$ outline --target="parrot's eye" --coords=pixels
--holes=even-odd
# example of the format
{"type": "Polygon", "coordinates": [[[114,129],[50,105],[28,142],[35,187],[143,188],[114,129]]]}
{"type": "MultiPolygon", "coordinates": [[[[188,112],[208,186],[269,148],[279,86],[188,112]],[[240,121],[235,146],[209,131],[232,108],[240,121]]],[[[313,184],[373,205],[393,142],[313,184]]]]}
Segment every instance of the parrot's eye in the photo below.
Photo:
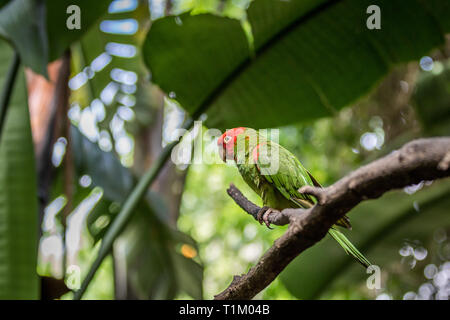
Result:
{"type": "Polygon", "coordinates": [[[227,143],[231,140],[231,136],[227,136],[224,138],[224,142],[227,143]]]}

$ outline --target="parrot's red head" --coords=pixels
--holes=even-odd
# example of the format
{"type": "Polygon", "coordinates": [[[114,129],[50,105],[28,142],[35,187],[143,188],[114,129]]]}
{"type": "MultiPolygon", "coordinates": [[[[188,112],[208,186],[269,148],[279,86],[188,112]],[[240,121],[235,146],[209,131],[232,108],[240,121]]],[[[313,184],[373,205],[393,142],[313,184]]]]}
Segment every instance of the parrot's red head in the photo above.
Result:
{"type": "Polygon", "coordinates": [[[243,127],[237,127],[239,128],[235,128],[227,130],[223,135],[219,137],[217,144],[218,144],[219,150],[220,155],[223,161],[226,161],[228,159],[234,159],[235,157],[235,148],[237,140],[237,136],[245,132],[247,128],[243,127]]]}

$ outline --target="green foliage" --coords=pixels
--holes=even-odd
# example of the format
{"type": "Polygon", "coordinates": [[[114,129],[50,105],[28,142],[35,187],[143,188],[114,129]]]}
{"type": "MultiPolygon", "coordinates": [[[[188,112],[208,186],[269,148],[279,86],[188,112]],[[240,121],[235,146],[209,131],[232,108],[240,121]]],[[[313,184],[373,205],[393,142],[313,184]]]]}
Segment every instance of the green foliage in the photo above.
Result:
{"type": "MultiPolygon", "coordinates": [[[[194,15],[184,14],[177,17],[168,17],[155,21],[144,44],[144,59],[152,73],[152,80],[168,93],[173,92],[183,107],[191,113],[208,108],[207,126],[222,128],[241,126],[258,127],[271,127],[310,120],[329,115],[349,104],[365,93],[388,72],[392,65],[419,58],[444,41],[447,24],[435,17],[439,12],[427,11],[421,1],[410,1],[407,6],[401,1],[306,1],[280,1],[261,0],[252,2],[248,11],[248,20],[251,27],[255,50],[254,54],[249,50],[244,31],[239,26],[239,22],[210,15],[194,15]],[[381,30],[369,30],[366,26],[366,8],[373,3],[383,7],[381,30]]],[[[434,3],[445,9],[444,1],[434,3]]]]}
{"type": "MultiPolygon", "coordinates": [[[[235,167],[223,164],[195,165],[190,166],[183,195],[178,224],[180,230],[191,235],[197,242],[199,249],[199,255],[202,259],[205,268],[203,285],[205,299],[210,299],[228,286],[232,279],[233,275],[245,273],[254,264],[263,252],[269,248],[274,240],[282,235],[287,227],[278,227],[274,230],[269,230],[264,226],[260,226],[252,217],[248,215],[230,199],[226,193],[226,189],[230,183],[234,183],[248,198],[256,203],[260,204],[260,200],[257,196],[243,181],[235,167]]],[[[286,298],[290,299],[294,296],[285,290],[283,285],[277,281],[270,286],[260,297],[265,298],[286,298]]]]}
{"type": "Polygon", "coordinates": [[[96,0],[94,5],[91,0],[77,0],[76,3],[70,0],[60,0],[56,1],[52,0],[45,0],[46,12],[46,31],[49,41],[49,61],[52,61],[60,57],[67,48],[73,43],[81,38],[97,21],[106,11],[111,1],[109,0],[96,0]],[[81,18],[81,28],[77,29],[69,30],[66,25],[66,22],[70,15],[67,11],[68,6],[76,4],[80,8],[81,18]]]}
{"type": "MultiPolygon", "coordinates": [[[[0,276],[0,299],[37,299],[39,295],[38,277],[36,272],[37,254],[38,219],[37,212],[37,189],[33,147],[29,119],[26,86],[23,70],[21,67],[14,87],[11,100],[7,112],[0,143],[0,276]]],[[[7,70],[13,58],[13,53],[4,41],[0,41],[0,89],[5,86],[7,70]]]]}
{"type": "MultiPolygon", "coordinates": [[[[131,71],[143,75],[144,71],[140,62],[140,52],[138,48],[141,44],[144,32],[146,31],[145,25],[149,18],[148,5],[144,2],[140,2],[136,10],[128,13],[105,13],[101,17],[81,38],[72,51],[72,75],[85,71],[85,68],[90,68],[93,75],[86,84],[73,91],[71,96],[71,100],[79,104],[81,108],[88,107],[93,100],[99,98],[102,91],[112,80],[110,75],[112,68],[119,68],[127,71],[131,71]],[[122,44],[136,46],[136,55],[129,57],[122,57],[109,54],[111,60],[102,70],[92,70],[92,62],[102,54],[105,53],[105,48],[108,43],[122,44]],[[101,31],[100,26],[103,21],[114,21],[121,18],[126,19],[136,19],[140,27],[138,32],[132,35],[128,34],[121,34],[109,33],[101,31]]],[[[107,127],[108,123],[112,118],[109,116],[102,121],[102,128],[107,127]]],[[[119,102],[115,100],[110,107],[116,109],[119,102]]],[[[114,112],[109,112],[108,115],[114,115],[114,112]]]]}
{"type": "MultiPolygon", "coordinates": [[[[137,205],[127,225],[122,225],[123,233],[119,238],[119,243],[126,243],[126,251],[115,252],[117,259],[125,261],[126,273],[130,280],[131,289],[136,297],[142,299],[171,299],[181,292],[185,292],[195,299],[202,299],[202,289],[203,267],[191,258],[185,258],[179,250],[183,245],[187,245],[195,249],[197,245],[189,236],[172,229],[166,223],[167,206],[162,200],[161,196],[151,191],[147,191],[146,195],[137,205]]],[[[135,180],[130,171],[121,165],[118,159],[110,152],[105,152],[81,134],[76,127],[71,129],[76,169],[79,177],[87,173],[92,179],[92,187],[101,187],[103,191],[103,196],[89,214],[86,223],[95,243],[104,238],[109,228],[116,220],[120,205],[130,193],[135,180]]],[[[83,189],[79,185],[77,189],[84,193],[83,189]]]]}
{"type": "MultiPolygon", "coordinates": [[[[405,299],[405,293],[418,290],[421,284],[435,285],[435,289],[429,293],[433,296],[437,293],[438,283],[423,270],[432,265],[444,271],[450,257],[448,231],[450,220],[448,216],[448,211],[450,187],[448,181],[437,181],[430,185],[415,186],[423,189],[413,194],[409,195],[398,193],[384,196],[380,201],[392,204],[393,209],[389,209],[389,212],[402,211],[392,222],[384,228],[377,231],[363,243],[363,247],[381,268],[381,290],[368,290],[366,286],[367,275],[361,273],[353,266],[348,265],[322,292],[321,297],[325,299],[345,293],[358,297],[373,298],[381,293],[387,294],[393,299],[405,299]]],[[[357,212],[372,213],[379,214],[379,209],[376,200],[362,206],[357,212]]],[[[425,294],[418,297],[420,299],[431,299],[425,294]]]]}
{"type": "MultiPolygon", "coordinates": [[[[215,165],[191,165],[182,202],[181,215],[178,221],[180,229],[192,235],[198,242],[201,256],[205,262],[205,297],[212,297],[230,284],[232,274],[245,273],[285,229],[278,227],[271,231],[258,224],[235,204],[227,195],[225,191],[230,182],[236,184],[250,200],[260,204],[258,197],[243,181],[234,166],[215,165]]],[[[384,281],[395,277],[401,266],[405,277],[416,279],[424,275],[414,275],[405,262],[400,264],[398,252],[405,238],[424,241],[438,226],[448,226],[450,222],[443,211],[434,211],[446,207],[444,199],[449,194],[448,182],[437,182],[430,185],[422,184],[423,189],[411,195],[401,192],[396,192],[360,205],[349,213],[354,229],[345,233],[373,263],[380,266],[383,271],[383,287],[386,293],[393,289],[393,284],[384,281]],[[421,224],[428,224],[420,235],[421,224]],[[383,252],[390,252],[383,258],[383,252]]],[[[370,158],[377,158],[392,150],[391,141],[384,141],[380,148],[369,151],[364,149],[359,139],[367,132],[381,130],[387,138],[390,132],[388,112],[384,104],[377,101],[376,94],[362,102],[358,109],[345,109],[332,118],[325,118],[311,124],[283,127],[280,131],[280,144],[292,151],[323,185],[328,185],[357,168],[370,158]]],[[[368,291],[365,285],[368,276],[363,269],[343,252],[335,242],[328,237],[318,244],[304,252],[283,274],[256,298],[267,299],[324,298],[359,299],[364,298],[371,299],[380,292],[368,291]]],[[[405,134],[414,129],[414,119],[407,119],[403,128],[405,134]]],[[[404,282],[396,285],[403,294],[394,297],[400,299],[405,291],[404,282]]],[[[399,122],[402,118],[396,113],[392,121],[399,122]]]]}
{"type": "Polygon", "coordinates": [[[43,1],[23,0],[11,1],[2,8],[0,12],[0,35],[11,42],[20,54],[25,65],[29,66],[35,71],[42,74],[47,75],[47,70],[46,66],[48,61],[48,39],[45,33],[45,9],[43,1]]]}
{"type": "Polygon", "coordinates": [[[100,0],[96,1],[94,6],[90,0],[83,0],[77,1],[76,5],[80,6],[82,17],[82,25],[81,29],[69,30],[66,25],[66,21],[69,16],[66,12],[68,6],[74,3],[68,0],[17,0],[10,1],[0,8],[0,35],[9,41],[19,53],[25,65],[29,67],[34,71],[47,76],[47,64],[56,59],[68,48],[70,44],[79,39],[100,16],[105,12],[110,1],[108,0],[100,0]]]}
{"type": "Polygon", "coordinates": [[[435,69],[438,72],[421,72],[414,94],[413,99],[417,112],[427,134],[432,135],[450,135],[450,63],[442,63],[437,60],[435,69]]]}
{"type": "MultiPolygon", "coordinates": [[[[124,219],[121,205],[126,201],[131,192],[132,187],[136,182],[129,169],[123,167],[113,153],[100,150],[97,144],[89,141],[77,130],[72,130],[74,139],[75,159],[80,174],[88,174],[92,179],[93,185],[102,187],[104,194],[87,218],[87,226],[95,241],[103,240],[97,265],[111,248],[112,242],[105,241],[120,236],[117,242],[128,243],[126,253],[116,259],[125,261],[127,280],[131,290],[130,296],[142,299],[167,299],[184,292],[196,298],[202,298],[201,282],[203,270],[198,262],[183,257],[178,249],[190,241],[195,248],[195,243],[186,234],[180,238],[180,233],[167,226],[167,206],[162,200],[161,195],[147,191],[142,194],[144,199],[136,198],[132,209],[127,207],[127,215],[124,219]],[[111,237],[111,228],[116,235],[111,237]],[[187,271],[188,275],[179,275],[187,271]],[[109,173],[115,172],[116,176],[109,173]]],[[[124,13],[111,12],[103,16],[103,20],[135,19],[141,27],[135,35],[109,33],[100,31],[100,21],[82,38],[80,44],[74,47],[73,54],[74,73],[84,73],[86,69],[91,67],[92,61],[104,53],[106,44],[112,43],[136,46],[137,55],[128,58],[110,55],[111,61],[101,70],[91,70],[93,76],[73,94],[72,100],[82,108],[88,107],[94,99],[100,98],[102,90],[110,83],[122,88],[122,84],[111,78],[110,74],[113,68],[120,68],[129,72],[134,72],[140,77],[145,77],[146,71],[141,66],[140,61],[139,46],[149,18],[148,8],[145,2],[140,2],[136,10],[124,13]]],[[[112,102],[107,104],[106,116],[98,125],[100,129],[110,131],[112,118],[117,116],[116,109],[123,103],[120,97],[135,98],[136,102],[134,109],[139,114],[138,125],[148,124],[148,114],[154,114],[152,88],[141,79],[137,84],[138,90],[136,95],[127,93],[121,89],[115,95],[112,102]],[[144,109],[147,114],[142,116],[144,109]]]]}

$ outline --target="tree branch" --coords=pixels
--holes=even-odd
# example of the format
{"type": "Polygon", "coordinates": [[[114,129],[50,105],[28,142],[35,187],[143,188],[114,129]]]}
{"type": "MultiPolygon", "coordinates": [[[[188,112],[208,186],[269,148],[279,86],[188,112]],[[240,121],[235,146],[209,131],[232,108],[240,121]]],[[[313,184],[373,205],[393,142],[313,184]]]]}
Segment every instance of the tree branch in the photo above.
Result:
{"type": "MultiPolygon", "coordinates": [[[[275,212],[269,215],[268,219],[272,224],[281,225],[289,223],[288,229],[260,259],[258,263],[250,269],[248,273],[240,276],[235,276],[230,286],[214,298],[219,300],[230,299],[250,299],[270,284],[287,265],[301,253],[322,239],[326,234],[331,226],[359,203],[364,200],[378,198],[387,191],[404,187],[424,181],[433,180],[450,176],[450,137],[444,137],[415,140],[405,145],[400,149],[382,158],[360,168],[349,174],[330,186],[322,189],[317,187],[307,186],[300,188],[300,192],[312,195],[317,198],[318,204],[309,209],[286,209],[279,213],[275,212]]],[[[231,185],[227,192],[237,204],[256,219],[256,214],[260,208],[246,199],[235,186],[231,185]]]]}

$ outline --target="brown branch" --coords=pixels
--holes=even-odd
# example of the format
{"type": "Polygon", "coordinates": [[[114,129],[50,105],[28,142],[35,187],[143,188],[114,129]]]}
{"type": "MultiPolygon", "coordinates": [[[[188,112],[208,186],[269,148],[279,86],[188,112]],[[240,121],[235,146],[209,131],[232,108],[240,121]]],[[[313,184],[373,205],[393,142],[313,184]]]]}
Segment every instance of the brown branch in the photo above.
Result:
{"type": "MultiPolygon", "coordinates": [[[[257,221],[257,215],[261,207],[260,207],[248,200],[234,184],[231,184],[227,191],[228,195],[245,211],[249,214],[257,221]]],[[[299,215],[301,213],[297,210],[284,210],[281,212],[272,212],[268,215],[268,219],[271,224],[280,226],[288,224],[292,218],[299,215]]]]}
{"type": "MultiPolygon", "coordinates": [[[[235,276],[230,286],[214,298],[219,300],[230,299],[250,299],[270,284],[287,265],[301,253],[322,239],[332,225],[360,202],[369,199],[377,198],[389,190],[401,188],[424,181],[433,180],[450,176],[450,137],[415,140],[405,145],[400,149],[382,158],[360,168],[349,174],[332,185],[323,189],[309,186],[301,188],[301,192],[315,196],[319,203],[310,209],[286,209],[279,213],[272,213],[267,217],[271,223],[279,225],[290,223],[288,229],[246,274],[239,276],[235,276]]],[[[254,217],[260,208],[249,201],[242,194],[235,186],[231,185],[227,192],[237,204],[254,217]]]]}

